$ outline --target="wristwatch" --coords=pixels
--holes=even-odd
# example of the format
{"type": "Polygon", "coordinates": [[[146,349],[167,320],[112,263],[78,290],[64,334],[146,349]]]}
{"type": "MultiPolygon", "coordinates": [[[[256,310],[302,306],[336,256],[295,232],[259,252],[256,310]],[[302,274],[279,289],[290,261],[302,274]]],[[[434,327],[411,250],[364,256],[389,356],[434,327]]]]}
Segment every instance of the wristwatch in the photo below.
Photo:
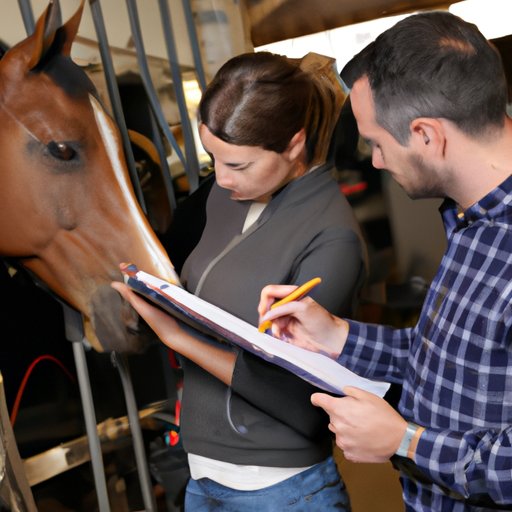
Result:
{"type": "Polygon", "coordinates": [[[411,422],[408,422],[406,430],[399,446],[395,454],[403,457],[407,457],[411,458],[409,451],[411,443],[414,437],[418,434],[418,438],[425,428],[411,422]]]}

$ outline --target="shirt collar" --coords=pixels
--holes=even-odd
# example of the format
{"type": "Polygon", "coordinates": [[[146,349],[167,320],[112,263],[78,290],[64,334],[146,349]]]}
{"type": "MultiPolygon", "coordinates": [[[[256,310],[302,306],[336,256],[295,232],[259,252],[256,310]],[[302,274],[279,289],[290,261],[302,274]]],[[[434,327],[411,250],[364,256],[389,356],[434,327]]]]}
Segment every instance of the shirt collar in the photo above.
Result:
{"type": "Polygon", "coordinates": [[[497,218],[503,215],[506,210],[512,205],[512,175],[481,199],[466,210],[461,212],[454,201],[450,199],[446,199],[441,206],[440,210],[447,233],[457,229],[461,229],[470,225],[476,221],[485,218],[497,218]]]}

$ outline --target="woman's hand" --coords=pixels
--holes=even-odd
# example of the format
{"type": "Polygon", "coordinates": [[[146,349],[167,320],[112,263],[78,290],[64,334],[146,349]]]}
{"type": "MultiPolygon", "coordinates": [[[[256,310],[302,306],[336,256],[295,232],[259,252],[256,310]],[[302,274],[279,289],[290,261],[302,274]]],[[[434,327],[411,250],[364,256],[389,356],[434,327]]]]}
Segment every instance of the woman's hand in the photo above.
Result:
{"type": "Polygon", "coordinates": [[[236,359],[236,353],[232,351],[230,347],[223,347],[219,345],[211,344],[196,338],[181,328],[173,317],[152,305],[132,291],[126,284],[119,282],[114,282],[110,285],[120,293],[123,298],[132,305],[132,306],[147,323],[165,345],[191,360],[228,386],[231,385],[232,377],[236,359]]]}
{"type": "Polygon", "coordinates": [[[271,304],[277,299],[281,299],[293,291],[297,287],[285,285],[269,285],[262,289],[258,311],[260,315],[260,322],[268,320],[272,321],[272,334],[278,338],[311,351],[325,353],[334,359],[338,357],[342,350],[348,334],[348,326],[347,322],[331,314],[310,297],[306,297],[301,300],[288,303],[269,310],[271,304]]]}
{"type": "Polygon", "coordinates": [[[161,341],[172,349],[179,352],[181,338],[187,335],[172,316],[167,314],[151,304],[139,296],[134,292],[125,284],[121,282],[114,282],[110,285],[120,293],[120,294],[137,312],[147,323],[152,330],[154,331],[161,341]]]}

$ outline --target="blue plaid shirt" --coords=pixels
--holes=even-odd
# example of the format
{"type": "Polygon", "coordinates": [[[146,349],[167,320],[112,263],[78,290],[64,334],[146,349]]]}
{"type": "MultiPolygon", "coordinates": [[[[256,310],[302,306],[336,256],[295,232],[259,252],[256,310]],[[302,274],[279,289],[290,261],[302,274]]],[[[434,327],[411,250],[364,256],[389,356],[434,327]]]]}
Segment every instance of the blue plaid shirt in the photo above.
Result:
{"type": "Polygon", "coordinates": [[[416,467],[429,477],[426,484],[402,474],[403,492],[407,510],[446,512],[488,510],[470,505],[464,499],[483,495],[502,505],[504,510],[512,510],[512,176],[461,215],[457,215],[455,205],[447,200],[443,205],[442,213],[448,241],[447,249],[426,298],[417,324],[414,328],[398,329],[350,321],[350,333],[339,362],[366,377],[403,384],[399,408],[403,417],[427,428],[420,438],[416,454],[416,467]]]}

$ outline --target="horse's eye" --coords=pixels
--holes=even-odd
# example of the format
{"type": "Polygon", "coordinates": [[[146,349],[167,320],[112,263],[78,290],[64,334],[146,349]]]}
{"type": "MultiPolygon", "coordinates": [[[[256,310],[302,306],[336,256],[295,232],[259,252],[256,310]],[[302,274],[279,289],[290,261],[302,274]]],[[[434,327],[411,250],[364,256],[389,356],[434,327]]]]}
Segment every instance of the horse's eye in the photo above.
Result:
{"type": "Polygon", "coordinates": [[[74,158],[76,154],[75,150],[69,145],[63,142],[59,142],[51,141],[47,146],[48,149],[51,155],[59,160],[68,161],[74,158]]]}

